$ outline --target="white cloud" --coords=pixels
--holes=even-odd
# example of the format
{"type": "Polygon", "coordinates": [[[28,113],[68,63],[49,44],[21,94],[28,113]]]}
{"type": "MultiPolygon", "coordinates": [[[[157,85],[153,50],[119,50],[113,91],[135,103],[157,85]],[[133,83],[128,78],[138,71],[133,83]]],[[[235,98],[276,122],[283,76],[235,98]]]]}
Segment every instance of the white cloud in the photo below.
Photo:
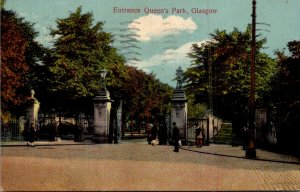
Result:
{"type": "Polygon", "coordinates": [[[188,62],[188,64],[190,63],[190,59],[187,56],[187,55],[191,50],[192,44],[196,44],[200,45],[205,43],[209,40],[203,40],[205,41],[195,42],[189,42],[176,49],[169,49],[165,50],[162,54],[158,54],[154,55],[148,59],[141,62],[139,64],[137,67],[141,69],[145,70],[152,66],[159,65],[169,65],[171,64],[184,62],[184,63],[188,62]]]}
{"type": "Polygon", "coordinates": [[[161,15],[159,15],[149,14],[149,15],[138,18],[128,25],[129,29],[139,29],[134,31],[140,37],[136,38],[141,41],[149,41],[153,38],[158,37],[162,37],[171,34],[177,34],[181,32],[188,32],[190,33],[197,29],[197,26],[191,17],[185,19],[181,17],[172,15],[164,19],[161,15]]]}
{"type": "Polygon", "coordinates": [[[175,86],[176,82],[174,81],[176,69],[180,66],[183,70],[185,70],[190,66],[191,62],[191,60],[187,55],[191,50],[192,44],[198,44],[199,46],[204,44],[212,40],[202,40],[204,41],[196,42],[189,42],[176,49],[169,49],[165,50],[162,54],[158,54],[154,55],[148,59],[141,62],[135,65],[134,66],[146,72],[154,72],[154,73],[158,79],[159,79],[163,82],[168,84],[172,86],[175,86]]]}

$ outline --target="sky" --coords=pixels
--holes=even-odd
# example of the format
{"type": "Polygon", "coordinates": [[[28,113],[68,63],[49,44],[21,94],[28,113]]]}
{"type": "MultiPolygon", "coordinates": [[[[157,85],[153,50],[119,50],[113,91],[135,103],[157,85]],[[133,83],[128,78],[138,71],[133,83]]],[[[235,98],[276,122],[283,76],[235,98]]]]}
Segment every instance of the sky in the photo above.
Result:
{"type": "MultiPolygon", "coordinates": [[[[247,25],[251,23],[252,0],[50,0],[7,0],[5,7],[6,9],[13,10],[21,17],[25,17],[25,20],[35,24],[34,28],[40,35],[35,39],[47,47],[51,47],[54,40],[50,34],[50,28],[56,29],[56,20],[60,18],[66,18],[80,6],[82,7],[82,13],[90,12],[93,14],[94,22],[104,22],[104,31],[114,34],[114,43],[111,45],[118,49],[119,53],[125,56],[128,65],[134,66],[148,73],[153,73],[161,81],[174,87],[177,83],[173,80],[175,77],[176,70],[179,66],[184,70],[191,66],[191,60],[186,56],[190,51],[191,45],[195,43],[202,43],[210,39],[210,33],[214,33],[215,30],[225,30],[230,33],[235,27],[241,31],[245,31],[247,25]]],[[[300,0],[257,0],[257,22],[262,24],[257,25],[259,36],[258,38],[267,38],[266,48],[263,51],[274,58],[274,51],[286,48],[287,41],[300,40],[300,0]]]]}

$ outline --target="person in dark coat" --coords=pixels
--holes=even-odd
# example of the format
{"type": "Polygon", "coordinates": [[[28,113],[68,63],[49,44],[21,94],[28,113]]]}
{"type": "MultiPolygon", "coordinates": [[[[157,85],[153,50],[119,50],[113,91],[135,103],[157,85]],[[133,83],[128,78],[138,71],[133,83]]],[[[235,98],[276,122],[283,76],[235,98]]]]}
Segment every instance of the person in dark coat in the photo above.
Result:
{"type": "Polygon", "coordinates": [[[174,148],[175,146],[174,152],[179,152],[179,143],[178,143],[180,138],[179,131],[178,127],[177,127],[175,122],[173,122],[173,134],[174,148]]]}
{"type": "Polygon", "coordinates": [[[166,145],[167,143],[167,130],[166,123],[164,123],[160,125],[158,136],[160,146],[161,145],[166,145]]]}
{"type": "Polygon", "coordinates": [[[151,143],[153,146],[157,144],[156,141],[156,140],[158,136],[157,124],[155,122],[154,125],[151,130],[151,143]]]}
{"type": "Polygon", "coordinates": [[[31,124],[28,131],[29,131],[28,135],[28,139],[29,143],[27,143],[27,147],[28,146],[34,147],[34,142],[35,138],[36,130],[34,123],[31,123],[31,124]]]}

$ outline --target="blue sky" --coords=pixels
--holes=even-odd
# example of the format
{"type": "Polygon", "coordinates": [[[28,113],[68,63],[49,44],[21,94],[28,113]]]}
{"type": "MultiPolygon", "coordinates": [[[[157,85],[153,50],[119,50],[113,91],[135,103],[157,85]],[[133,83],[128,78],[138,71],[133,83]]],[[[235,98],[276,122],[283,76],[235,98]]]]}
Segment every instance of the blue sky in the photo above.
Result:
{"type": "MultiPolygon", "coordinates": [[[[15,11],[27,21],[35,23],[35,28],[39,33],[37,40],[46,46],[50,47],[53,39],[49,34],[49,28],[56,28],[56,18],[65,18],[69,16],[70,12],[74,12],[78,6],[82,6],[83,13],[89,12],[93,13],[95,22],[101,21],[105,22],[104,26],[104,30],[115,35],[115,41],[113,45],[119,49],[120,53],[127,57],[128,65],[132,65],[147,72],[153,72],[163,82],[174,86],[175,82],[171,80],[175,77],[175,70],[180,66],[184,69],[190,66],[190,61],[186,54],[190,51],[191,43],[200,43],[210,39],[209,33],[213,33],[215,29],[232,31],[234,27],[244,31],[246,27],[251,22],[252,0],[50,0],[7,0],[5,8],[10,9],[15,11]],[[203,9],[210,9],[217,12],[209,14],[198,13],[203,9]],[[131,37],[136,40],[128,43],[126,37],[131,37]],[[130,13],[124,13],[124,9],[135,9],[130,13]],[[123,38],[122,35],[128,35],[123,38]]],[[[259,31],[263,37],[267,37],[267,42],[265,52],[274,58],[273,52],[278,49],[282,49],[286,47],[287,42],[300,39],[300,0],[257,0],[257,22],[270,24],[270,26],[262,25],[256,27],[271,32],[259,31]]]]}

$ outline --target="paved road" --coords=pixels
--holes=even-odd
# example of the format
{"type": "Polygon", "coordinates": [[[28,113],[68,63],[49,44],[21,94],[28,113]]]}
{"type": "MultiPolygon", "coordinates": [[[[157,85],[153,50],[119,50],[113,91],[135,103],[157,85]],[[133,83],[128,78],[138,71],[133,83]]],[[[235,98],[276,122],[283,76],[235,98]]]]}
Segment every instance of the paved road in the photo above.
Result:
{"type": "Polygon", "coordinates": [[[44,190],[48,191],[57,190],[124,190],[128,191],[137,190],[225,190],[300,190],[300,165],[296,164],[267,161],[259,161],[226,156],[212,155],[210,152],[216,151],[230,153],[230,149],[235,150],[233,154],[237,153],[237,148],[214,145],[200,149],[192,148],[186,148],[178,153],[173,152],[173,147],[169,146],[152,146],[143,141],[132,143],[126,141],[121,144],[75,145],[41,145],[33,148],[24,146],[5,147],[1,147],[1,185],[4,190],[24,191],[25,190],[44,190]]]}

